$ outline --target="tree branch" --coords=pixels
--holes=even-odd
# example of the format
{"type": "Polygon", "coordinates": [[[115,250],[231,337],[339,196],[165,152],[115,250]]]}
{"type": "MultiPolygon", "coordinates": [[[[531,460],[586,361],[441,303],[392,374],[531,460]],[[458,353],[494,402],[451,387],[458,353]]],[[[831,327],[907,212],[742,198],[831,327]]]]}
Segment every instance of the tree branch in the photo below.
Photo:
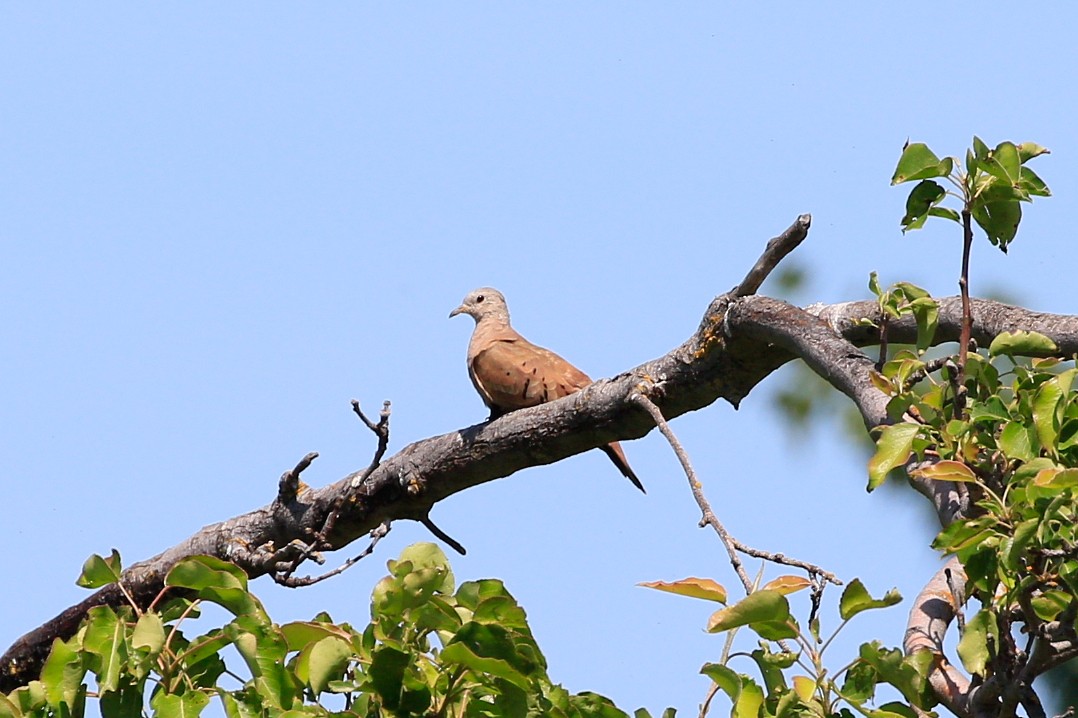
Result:
{"type": "MultiPolygon", "coordinates": [[[[397,454],[324,487],[282,492],[271,503],[240,516],[208,526],[163,553],[127,568],[122,581],[138,604],[145,607],[159,592],[169,568],[188,556],[206,554],[236,562],[253,578],[279,569],[279,549],[325,530],[325,549],[339,550],[388,521],[401,519],[424,520],[434,504],[460,491],[510,475],[523,468],[551,463],[613,441],[640,438],[655,428],[650,416],[630,399],[642,380],[662,384],[663,392],[653,400],[668,420],[723,399],[736,406],[758,383],[783,364],[798,357],[853,400],[869,428],[886,423],[886,398],[866,380],[874,364],[857,348],[877,342],[876,330],[856,325],[856,319],[877,317],[877,305],[871,301],[801,309],[768,297],[723,295],[713,299],[696,331],[684,343],[663,356],[556,402],[512,412],[500,418],[407,445],[397,454]],[[327,529],[327,519],[336,510],[337,517],[327,529]]],[[[16,641],[0,659],[0,690],[9,691],[37,677],[54,638],[72,636],[89,607],[102,604],[121,605],[125,599],[114,585],[97,592],[16,641]]],[[[1054,338],[1064,355],[1078,352],[1078,318],[1041,314],[993,302],[973,301],[974,337],[984,346],[1002,329],[1030,328],[1054,338]]],[[[941,300],[937,342],[957,339],[962,313],[954,300],[941,300]]],[[[913,341],[914,323],[903,318],[889,326],[891,341],[913,341]]],[[[774,243],[776,252],[808,227],[801,219],[774,243]]],[[[753,271],[741,287],[746,290],[763,277],[753,271]]]]}

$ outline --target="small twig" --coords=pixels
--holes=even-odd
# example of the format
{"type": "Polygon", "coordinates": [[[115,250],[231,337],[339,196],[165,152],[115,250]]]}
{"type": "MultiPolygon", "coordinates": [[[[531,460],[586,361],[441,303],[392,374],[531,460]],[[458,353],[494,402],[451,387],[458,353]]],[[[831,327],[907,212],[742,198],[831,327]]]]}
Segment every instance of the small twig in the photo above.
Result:
{"type": "Polygon", "coordinates": [[[466,549],[458,542],[447,534],[441,529],[427,516],[418,519],[428,530],[438,538],[447,544],[461,555],[466,555],[466,549]]]}
{"type": "Polygon", "coordinates": [[[806,237],[811,224],[811,214],[802,214],[783,233],[769,241],[763,253],[752,268],[738,286],[733,289],[731,293],[734,297],[743,297],[755,294],[767,277],[784,257],[796,248],[806,237]]]}
{"type": "Polygon", "coordinates": [[[377,423],[372,422],[362,411],[358,400],[353,399],[351,403],[353,410],[369,429],[378,436],[378,445],[370,465],[361,477],[361,481],[371,474],[378,466],[387,449],[389,440],[389,432],[388,423],[391,413],[391,402],[385,400],[377,423]]]}
{"type": "Polygon", "coordinates": [[[963,249],[961,273],[959,282],[962,304],[962,320],[959,344],[957,388],[955,396],[954,414],[956,419],[964,419],[966,396],[965,378],[966,359],[969,349],[972,330],[972,313],[969,292],[969,261],[973,238],[970,209],[968,205],[963,208],[961,215],[963,223],[963,249]]]}
{"type": "Polygon", "coordinates": [[[877,372],[882,372],[886,362],[888,346],[888,333],[889,319],[887,315],[881,313],[879,325],[879,357],[876,363],[875,368],[877,372]]]}
{"type": "Polygon", "coordinates": [[[294,468],[283,473],[279,480],[278,495],[278,499],[283,503],[287,503],[294,500],[299,491],[301,483],[300,478],[300,474],[320,455],[316,452],[310,452],[299,461],[294,468]]]}
{"type": "Polygon", "coordinates": [[[670,444],[686,474],[694,497],[702,512],[701,527],[710,525],[716,532],[727,551],[731,563],[748,594],[753,591],[753,583],[749,578],[738,555],[738,552],[757,558],[800,568],[812,575],[817,575],[837,585],[842,583],[832,574],[812,564],[746,546],[731,535],[714,513],[705,495],[689,458],[676,435],[669,426],[658,407],[648,398],[639,392],[634,392],[630,400],[643,408],[651,416],[657,427],[670,444]]]}
{"type": "Polygon", "coordinates": [[[808,623],[811,626],[816,619],[822,603],[823,594],[826,584],[813,577],[810,578],[811,586],[810,600],[811,604],[808,623]]]}
{"type": "Polygon", "coordinates": [[[811,576],[817,576],[837,586],[843,585],[843,581],[839,579],[833,574],[813,564],[800,560],[788,557],[781,553],[773,553],[751,547],[744,544],[736,539],[733,539],[734,544],[737,550],[747,555],[774,563],[798,568],[803,570],[811,576]]]}
{"type": "Polygon", "coordinates": [[[705,718],[705,717],[709,711],[710,705],[712,701],[719,689],[718,683],[712,682],[711,686],[703,704],[701,706],[698,714],[698,718],[705,718]]]}
{"type": "Polygon", "coordinates": [[[710,525],[716,532],[726,549],[731,563],[748,594],[752,592],[752,584],[738,556],[736,542],[715,515],[702,490],[702,485],[698,479],[690,460],[675,434],[670,428],[658,407],[649,398],[635,391],[629,399],[640,406],[651,416],[657,427],[670,444],[686,474],[694,497],[703,514],[700,522],[701,526],[710,525]]]}
{"type": "Polygon", "coordinates": [[[295,577],[289,575],[282,577],[274,576],[275,581],[284,586],[294,588],[312,585],[342,573],[356,563],[373,553],[377,544],[391,531],[391,523],[388,519],[370,532],[371,542],[361,553],[347,561],[335,569],[319,576],[295,577]]]}
{"type": "MultiPolygon", "coordinates": [[[[310,542],[292,561],[289,567],[282,571],[276,571],[272,573],[274,580],[283,585],[293,586],[292,576],[301,564],[319,550],[331,547],[327,538],[332,532],[339,516],[341,507],[351,494],[349,492],[338,497],[334,502],[320,530],[314,533],[310,542]]],[[[369,429],[378,436],[378,444],[370,464],[354,482],[353,487],[358,486],[377,469],[387,449],[389,440],[389,429],[388,424],[391,412],[391,403],[385,400],[377,423],[372,422],[362,411],[358,400],[353,399],[351,403],[353,410],[369,429]]],[[[297,476],[318,454],[313,453],[306,456],[294,470],[282,477],[282,484],[291,473],[297,476]]],[[[347,563],[340,570],[347,568],[352,563],[347,563]]],[[[331,573],[317,580],[337,574],[331,573]]]]}

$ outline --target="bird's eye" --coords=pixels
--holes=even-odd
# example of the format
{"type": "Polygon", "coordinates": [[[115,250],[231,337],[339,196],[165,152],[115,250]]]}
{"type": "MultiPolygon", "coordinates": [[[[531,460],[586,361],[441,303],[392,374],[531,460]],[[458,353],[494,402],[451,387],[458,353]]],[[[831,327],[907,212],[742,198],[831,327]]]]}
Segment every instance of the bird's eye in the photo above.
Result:
{"type": "Polygon", "coordinates": [[[484,295],[479,295],[475,298],[476,303],[482,303],[485,299],[484,295]]]}

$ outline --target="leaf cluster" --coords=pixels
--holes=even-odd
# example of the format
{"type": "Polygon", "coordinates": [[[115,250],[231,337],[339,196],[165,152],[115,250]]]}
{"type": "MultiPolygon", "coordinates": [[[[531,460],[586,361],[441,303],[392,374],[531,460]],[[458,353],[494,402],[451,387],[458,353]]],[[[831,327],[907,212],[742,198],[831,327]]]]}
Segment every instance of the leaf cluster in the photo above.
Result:
{"type": "Polygon", "coordinates": [[[871,718],[913,718],[935,704],[926,680],[933,659],[925,652],[905,657],[899,649],[886,648],[876,641],[862,644],[857,656],[833,673],[824,666],[824,655],[833,640],[852,618],[865,611],[896,605],[902,598],[895,589],[875,599],[858,579],[845,587],[837,607],[841,623],[828,637],[822,637],[819,618],[811,617],[806,630],[793,615],[787,596],[814,586],[809,579],[796,576],[782,576],[755,590],[729,606],[725,588],[711,579],[689,578],[672,582],[648,582],[645,587],[723,604],[708,620],[707,631],[727,635],[726,647],[719,661],[705,664],[701,670],[729,699],[733,718],[853,717],[855,713],[871,718]],[[741,630],[751,631],[757,638],[757,648],[748,652],[732,652],[733,638],[741,630]],[[881,684],[898,690],[903,699],[875,707],[871,705],[881,684]],[[739,659],[749,659],[753,665],[753,674],[737,670],[734,665],[739,659]]]}
{"type": "MultiPolygon", "coordinates": [[[[312,620],[276,625],[247,586],[247,576],[236,566],[207,556],[189,558],[176,565],[166,578],[166,590],[144,611],[133,602],[117,609],[102,605],[91,610],[75,637],[55,642],[40,678],[0,699],[0,717],[82,716],[93,698],[102,716],[198,716],[216,697],[229,718],[264,716],[310,716],[499,718],[503,717],[628,718],[607,699],[594,693],[572,694],[549,680],[546,662],[528,626],[525,613],[499,580],[468,581],[457,588],[445,554],[434,544],[418,544],[407,548],[372,592],[370,623],[361,631],[321,613],[312,620]],[[231,616],[227,623],[196,636],[184,631],[206,604],[217,604],[231,616]],[[224,657],[234,649],[243,665],[227,666],[224,657]]],[[[119,554],[108,557],[92,556],[85,564],[79,584],[93,589],[122,580],[119,554]]]]}
{"type": "MultiPolygon", "coordinates": [[[[970,589],[983,606],[967,623],[957,650],[967,671],[975,675],[1013,681],[1029,663],[1036,642],[1050,631],[1078,631],[1078,513],[1075,500],[1078,487],[1078,393],[1072,390],[1078,370],[1072,362],[1049,356],[1059,350],[1049,338],[1031,331],[998,335],[986,353],[968,353],[963,385],[969,412],[956,419],[954,405],[957,389],[953,365],[945,365],[938,375],[928,371],[927,362],[911,351],[899,351],[874,378],[875,385],[890,396],[888,411],[893,424],[880,431],[876,451],[869,463],[869,490],[881,484],[892,470],[903,466],[914,479],[956,483],[969,493],[971,509],[944,528],[932,544],[938,551],[960,558],[970,589]]],[[[1034,674],[1047,668],[1048,664],[1032,666],[1034,674]]]]}
{"type": "Polygon", "coordinates": [[[1033,197],[1048,197],[1051,193],[1047,186],[1035,172],[1025,165],[1032,159],[1050,151],[1035,143],[1002,142],[991,150],[979,137],[974,136],[971,148],[966,151],[964,167],[955,157],[940,158],[924,143],[907,143],[891,180],[892,185],[920,180],[907,197],[906,212],[901,221],[903,232],[922,228],[929,217],[934,216],[962,224],[960,212],[941,204],[948,194],[959,199],[963,212],[968,212],[986,234],[990,242],[1004,252],[1015,236],[1022,216],[1021,202],[1031,202],[1033,197]],[[951,187],[950,191],[937,181],[943,178],[951,187]]]}

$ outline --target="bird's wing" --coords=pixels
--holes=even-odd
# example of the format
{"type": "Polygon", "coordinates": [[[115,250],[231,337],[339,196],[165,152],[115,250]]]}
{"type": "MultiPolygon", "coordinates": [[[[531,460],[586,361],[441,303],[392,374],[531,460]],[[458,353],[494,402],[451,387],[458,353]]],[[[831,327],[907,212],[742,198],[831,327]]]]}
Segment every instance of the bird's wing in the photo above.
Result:
{"type": "Polygon", "coordinates": [[[574,393],[591,383],[590,378],[557,354],[520,338],[494,340],[477,350],[469,363],[469,371],[477,389],[489,407],[506,411],[537,405],[574,393]]]}

